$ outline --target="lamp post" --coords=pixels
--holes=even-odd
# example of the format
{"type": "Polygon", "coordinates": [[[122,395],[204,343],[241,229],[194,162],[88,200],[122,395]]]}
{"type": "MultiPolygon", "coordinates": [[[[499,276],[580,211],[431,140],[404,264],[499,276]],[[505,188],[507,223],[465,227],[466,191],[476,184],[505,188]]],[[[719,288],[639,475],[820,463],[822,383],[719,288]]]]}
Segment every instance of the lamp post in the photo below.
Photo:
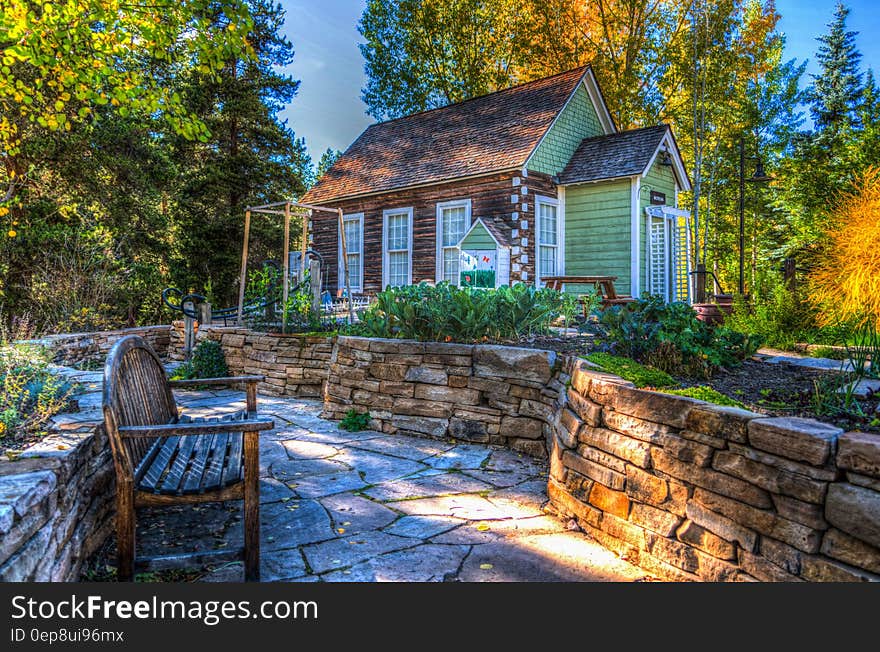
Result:
{"type": "MultiPolygon", "coordinates": [[[[744,140],[740,136],[739,143],[739,261],[739,267],[738,290],[742,297],[745,293],[744,275],[745,261],[745,171],[745,163],[744,140]]],[[[753,176],[748,179],[749,182],[765,182],[770,180],[770,177],[765,173],[762,160],[757,156],[756,170],[753,176]]]]}

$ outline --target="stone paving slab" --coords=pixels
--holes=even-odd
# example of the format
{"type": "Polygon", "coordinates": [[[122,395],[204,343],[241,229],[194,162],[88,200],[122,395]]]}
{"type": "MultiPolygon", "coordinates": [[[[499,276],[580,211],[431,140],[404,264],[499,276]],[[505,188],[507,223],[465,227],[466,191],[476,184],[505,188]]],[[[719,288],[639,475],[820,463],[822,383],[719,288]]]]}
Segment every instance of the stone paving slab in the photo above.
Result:
{"type": "MultiPolygon", "coordinates": [[[[402,581],[624,581],[645,579],[645,572],[622,560],[581,533],[568,531],[563,521],[545,513],[547,465],[516,452],[488,446],[390,435],[369,431],[351,433],[320,417],[322,405],[319,401],[260,396],[260,414],[276,419],[276,428],[261,435],[261,571],[263,581],[397,582],[402,581]]],[[[243,534],[240,500],[227,503],[139,510],[138,554],[158,554],[241,546],[243,534]]],[[[244,407],[241,391],[176,392],[179,402],[189,414],[233,411],[244,407]]],[[[242,581],[244,572],[240,562],[198,569],[201,581],[242,581]]],[[[99,562],[114,565],[113,545],[107,545],[99,562]]]]}

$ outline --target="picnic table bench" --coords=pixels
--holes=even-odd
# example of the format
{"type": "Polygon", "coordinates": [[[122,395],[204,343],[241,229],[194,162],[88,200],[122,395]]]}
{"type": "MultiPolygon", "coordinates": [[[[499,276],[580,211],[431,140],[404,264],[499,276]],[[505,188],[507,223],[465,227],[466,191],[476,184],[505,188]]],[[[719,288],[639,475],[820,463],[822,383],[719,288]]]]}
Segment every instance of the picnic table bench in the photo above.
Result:
{"type": "Polygon", "coordinates": [[[104,368],[103,407],[104,421],[112,452],[116,474],[117,578],[122,581],[131,581],[135,568],[136,507],[213,502],[244,499],[244,547],[237,550],[202,551],[138,559],[140,565],[155,568],[189,562],[202,564],[234,558],[244,560],[245,580],[259,580],[259,432],[274,428],[273,420],[257,418],[256,386],[263,376],[246,376],[206,379],[169,381],[157,355],[143,339],[137,336],[127,336],[118,341],[110,351],[104,368]],[[237,383],[246,384],[246,410],[218,417],[196,418],[180,416],[172,391],[176,387],[228,385],[237,383]]]}
{"type": "Polygon", "coordinates": [[[604,276],[596,275],[588,276],[561,275],[540,278],[546,287],[563,291],[565,284],[580,285],[593,285],[600,292],[602,308],[606,308],[613,305],[623,305],[634,300],[630,295],[618,295],[613,283],[619,278],[615,276],[604,276]]]}

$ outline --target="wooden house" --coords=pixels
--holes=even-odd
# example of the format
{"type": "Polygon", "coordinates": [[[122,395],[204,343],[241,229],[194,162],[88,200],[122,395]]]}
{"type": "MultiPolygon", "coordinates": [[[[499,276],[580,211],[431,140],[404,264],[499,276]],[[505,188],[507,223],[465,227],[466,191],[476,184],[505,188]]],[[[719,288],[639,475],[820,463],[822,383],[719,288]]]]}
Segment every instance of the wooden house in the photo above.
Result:
{"type": "MultiPolygon", "coordinates": [[[[671,129],[664,125],[620,132],[611,118],[591,68],[587,66],[452,105],[372,125],[361,134],[301,201],[342,209],[352,293],[373,294],[387,287],[444,280],[454,284],[495,285],[522,282],[541,284],[542,277],[613,275],[618,293],[636,296],[647,291],[671,300],[689,300],[689,213],[678,209],[678,194],[691,186],[671,129]]],[[[328,262],[328,282],[333,289],[344,287],[340,274],[341,252],[338,222],[330,212],[311,216],[311,244],[328,262]]]]}

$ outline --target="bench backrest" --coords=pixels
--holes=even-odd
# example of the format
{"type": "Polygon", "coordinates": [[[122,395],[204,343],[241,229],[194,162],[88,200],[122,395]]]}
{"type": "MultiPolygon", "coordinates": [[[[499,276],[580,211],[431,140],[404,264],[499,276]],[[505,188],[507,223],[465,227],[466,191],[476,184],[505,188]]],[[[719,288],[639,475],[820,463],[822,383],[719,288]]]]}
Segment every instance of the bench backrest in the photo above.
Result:
{"type": "Polygon", "coordinates": [[[109,352],[104,369],[103,406],[106,427],[118,476],[131,479],[140,462],[155,443],[156,439],[122,439],[117,431],[120,426],[169,424],[177,420],[177,408],[162,365],[157,355],[140,336],[132,335],[120,339],[109,352]]]}

